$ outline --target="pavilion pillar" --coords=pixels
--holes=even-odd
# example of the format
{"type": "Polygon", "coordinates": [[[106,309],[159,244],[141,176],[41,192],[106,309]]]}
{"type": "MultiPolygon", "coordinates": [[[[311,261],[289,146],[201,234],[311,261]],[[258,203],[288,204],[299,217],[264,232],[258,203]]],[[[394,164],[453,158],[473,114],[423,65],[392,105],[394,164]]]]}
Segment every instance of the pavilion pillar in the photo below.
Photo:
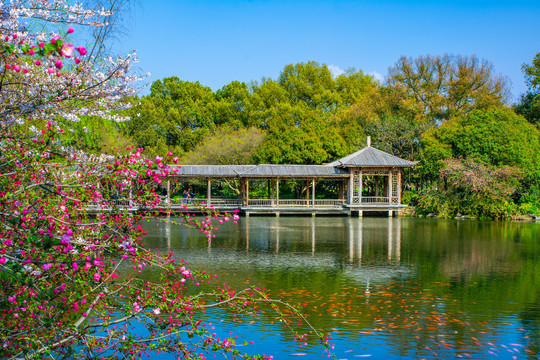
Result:
{"type": "Polygon", "coordinates": [[[267,182],[267,198],[270,199],[271,199],[271,179],[268,179],[267,182]]]}
{"type": "Polygon", "coordinates": [[[353,201],[354,183],[354,173],[351,169],[350,172],[348,182],[347,200],[347,204],[352,205],[353,201]]]}
{"type": "Polygon", "coordinates": [[[245,182],[246,198],[246,207],[250,206],[249,205],[249,179],[246,178],[245,182]]]}
{"type": "Polygon", "coordinates": [[[171,199],[170,192],[170,179],[167,179],[167,204],[171,205],[170,204],[171,199]]]}
{"type": "Polygon", "coordinates": [[[207,205],[210,205],[211,203],[211,179],[209,178],[207,178],[207,205]]]}
{"type": "Polygon", "coordinates": [[[276,181],[276,206],[279,207],[279,178],[277,178],[276,181]]]}
{"type": "Polygon", "coordinates": [[[392,204],[392,197],[393,191],[392,187],[393,177],[392,171],[391,169],[388,173],[388,194],[389,204],[392,204]]]}
{"type": "Polygon", "coordinates": [[[379,196],[379,176],[377,175],[374,176],[375,186],[375,195],[376,197],[379,196]]]}
{"type": "Polygon", "coordinates": [[[312,181],[312,207],[316,206],[315,205],[315,178],[313,178],[312,181]]]}
{"type": "Polygon", "coordinates": [[[397,201],[398,205],[401,204],[401,169],[398,169],[397,174],[397,201]]]}
{"type": "Polygon", "coordinates": [[[307,204],[309,207],[310,191],[310,187],[309,180],[306,180],[306,196],[307,204]]]}
{"type": "Polygon", "coordinates": [[[363,172],[361,169],[359,172],[359,188],[358,201],[360,205],[362,204],[362,200],[363,182],[363,172]]]}
{"type": "Polygon", "coordinates": [[[343,200],[344,198],[344,181],[342,180],[341,179],[338,183],[338,198],[339,200],[343,200]]]}
{"type": "Polygon", "coordinates": [[[271,182],[270,187],[271,185],[271,206],[274,207],[275,188],[275,179],[272,179],[271,182]]]}

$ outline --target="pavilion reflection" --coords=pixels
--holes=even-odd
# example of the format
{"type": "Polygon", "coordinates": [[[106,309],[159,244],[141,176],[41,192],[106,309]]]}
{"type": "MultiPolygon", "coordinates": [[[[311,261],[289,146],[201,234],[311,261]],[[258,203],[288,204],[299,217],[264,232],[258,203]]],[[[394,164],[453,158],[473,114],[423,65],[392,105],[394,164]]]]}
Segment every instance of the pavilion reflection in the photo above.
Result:
{"type": "Polygon", "coordinates": [[[289,222],[283,222],[284,218],[268,218],[263,227],[260,222],[256,217],[242,218],[242,227],[246,253],[253,249],[270,251],[277,254],[293,251],[301,244],[304,250],[310,251],[312,257],[320,256],[326,250],[317,246],[318,239],[321,243],[327,243],[328,238],[335,240],[338,246],[346,245],[348,250],[347,257],[349,263],[362,266],[362,262],[367,256],[371,260],[383,260],[394,265],[400,264],[401,258],[401,242],[402,232],[401,225],[402,219],[396,218],[378,218],[374,226],[373,218],[346,218],[338,219],[335,228],[330,231],[326,228],[320,226],[321,218],[312,217],[309,221],[289,222]],[[256,223],[255,227],[250,226],[250,222],[256,223]],[[384,250],[384,255],[380,254],[384,250]]]}

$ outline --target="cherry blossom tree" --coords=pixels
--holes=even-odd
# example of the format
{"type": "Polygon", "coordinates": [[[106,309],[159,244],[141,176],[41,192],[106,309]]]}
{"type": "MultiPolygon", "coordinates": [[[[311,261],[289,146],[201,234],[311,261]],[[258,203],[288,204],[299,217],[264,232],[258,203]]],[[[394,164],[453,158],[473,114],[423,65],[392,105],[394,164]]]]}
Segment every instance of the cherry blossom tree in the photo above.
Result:
{"type": "MultiPolygon", "coordinates": [[[[136,58],[134,54],[116,58],[99,58],[71,41],[76,28],[101,26],[110,12],[88,9],[64,0],[15,0],[0,7],[0,358],[138,358],[144,354],[165,351],[179,358],[203,359],[210,353],[220,352],[235,357],[268,358],[264,355],[246,355],[234,338],[219,338],[201,315],[210,307],[253,317],[265,310],[276,311],[293,333],[297,321],[306,322],[298,310],[278,300],[271,300],[262,289],[252,288],[238,290],[225,286],[216,287],[216,276],[201,269],[191,269],[173,253],[158,253],[144,248],[140,243],[146,233],[139,223],[144,217],[161,215],[153,211],[161,204],[161,199],[154,189],[174,171],[167,165],[178,161],[172,153],[153,159],[146,158],[142,149],[127,148],[114,154],[90,154],[66,145],[67,121],[77,122],[81,116],[93,115],[118,121],[128,120],[120,115],[125,106],[119,100],[138,91],[132,84],[141,78],[129,69],[136,58]],[[53,29],[52,25],[62,27],[62,33],[35,32],[30,29],[53,29]]],[[[199,228],[211,242],[215,225],[227,220],[211,208],[206,208],[203,216],[184,215],[181,222],[199,228]]],[[[328,339],[314,330],[327,351],[328,339]]],[[[305,341],[305,336],[296,334],[295,339],[305,341]]]]}

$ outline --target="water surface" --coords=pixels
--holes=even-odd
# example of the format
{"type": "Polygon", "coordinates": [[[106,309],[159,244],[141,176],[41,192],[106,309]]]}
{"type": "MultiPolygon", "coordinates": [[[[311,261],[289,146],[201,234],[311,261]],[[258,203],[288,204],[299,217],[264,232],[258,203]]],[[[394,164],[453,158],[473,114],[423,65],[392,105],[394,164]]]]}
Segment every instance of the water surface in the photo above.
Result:
{"type": "MultiPolygon", "coordinates": [[[[237,225],[224,223],[216,233],[216,238],[209,244],[200,231],[158,222],[145,223],[144,227],[148,230],[147,245],[162,251],[175,251],[177,259],[184,258],[192,268],[201,266],[219,275],[221,280],[238,289],[253,285],[265,287],[273,297],[304,305],[304,311],[315,328],[331,333],[337,359],[381,358],[402,359],[466,358],[483,359],[538,359],[540,334],[540,223],[485,222],[402,218],[292,217],[242,217],[237,225]]],[[[254,340],[248,352],[273,354],[275,359],[296,358],[319,358],[322,348],[313,342],[303,346],[291,340],[291,335],[270,317],[238,324],[222,314],[216,326],[220,332],[254,340]]]]}

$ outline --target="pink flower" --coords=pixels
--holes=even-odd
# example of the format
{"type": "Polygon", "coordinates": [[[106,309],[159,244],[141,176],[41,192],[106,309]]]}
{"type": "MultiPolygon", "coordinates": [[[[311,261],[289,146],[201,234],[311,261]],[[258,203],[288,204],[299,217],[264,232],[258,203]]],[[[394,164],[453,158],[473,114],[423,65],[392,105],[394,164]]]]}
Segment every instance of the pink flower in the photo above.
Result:
{"type": "Polygon", "coordinates": [[[77,51],[79,52],[81,56],[83,56],[87,54],[87,52],[86,48],[82,47],[83,46],[79,46],[78,48],[77,46],[77,51]]]}
{"type": "Polygon", "coordinates": [[[64,57],[69,58],[73,55],[75,48],[73,44],[69,43],[65,43],[62,45],[61,52],[61,53],[64,57]]]}
{"type": "Polygon", "coordinates": [[[74,32],[74,30],[71,26],[69,29],[68,27],[67,33],[70,34],[74,32]]]}
{"type": "Polygon", "coordinates": [[[155,308],[157,309],[153,309],[154,314],[157,315],[161,314],[161,312],[159,308],[155,308]]]}
{"type": "Polygon", "coordinates": [[[40,64],[41,66],[41,62],[38,60],[36,60],[35,63],[35,65],[39,66],[40,64]]]}
{"type": "Polygon", "coordinates": [[[60,69],[64,66],[63,65],[62,61],[58,59],[58,60],[55,61],[55,67],[59,69],[60,69]]]}
{"type": "Polygon", "coordinates": [[[35,54],[34,50],[30,49],[28,52],[29,55],[34,55],[35,54]]]}
{"type": "Polygon", "coordinates": [[[179,158],[175,156],[173,159],[174,163],[177,164],[179,159],[177,159],[179,158]]]}
{"type": "Polygon", "coordinates": [[[94,279],[96,282],[100,280],[101,276],[99,273],[95,273],[94,275],[94,279]]]}
{"type": "Polygon", "coordinates": [[[44,48],[45,44],[42,42],[41,41],[38,45],[42,48],[44,48]]]}
{"type": "Polygon", "coordinates": [[[60,40],[62,38],[58,35],[57,35],[53,37],[50,41],[51,44],[55,44],[56,42],[56,40],[60,40]]]}
{"type": "Polygon", "coordinates": [[[81,61],[82,60],[78,58],[74,58],[76,59],[74,60],[76,64],[79,64],[81,61]]]}
{"type": "Polygon", "coordinates": [[[53,67],[49,67],[48,72],[51,74],[53,74],[55,71],[53,67]]]}
{"type": "Polygon", "coordinates": [[[26,74],[28,73],[28,69],[24,68],[26,69],[23,69],[23,73],[26,74]]]}
{"type": "Polygon", "coordinates": [[[168,154],[168,156],[172,156],[173,155],[172,151],[169,151],[168,154]]]}
{"type": "Polygon", "coordinates": [[[10,64],[6,64],[5,67],[6,69],[10,69],[11,67],[11,65],[10,64]]]}
{"type": "Polygon", "coordinates": [[[12,36],[14,40],[15,39],[17,38],[17,34],[13,34],[12,36]]]}
{"type": "Polygon", "coordinates": [[[4,257],[1,257],[0,260],[0,264],[5,264],[7,261],[8,260],[4,257]]]}

